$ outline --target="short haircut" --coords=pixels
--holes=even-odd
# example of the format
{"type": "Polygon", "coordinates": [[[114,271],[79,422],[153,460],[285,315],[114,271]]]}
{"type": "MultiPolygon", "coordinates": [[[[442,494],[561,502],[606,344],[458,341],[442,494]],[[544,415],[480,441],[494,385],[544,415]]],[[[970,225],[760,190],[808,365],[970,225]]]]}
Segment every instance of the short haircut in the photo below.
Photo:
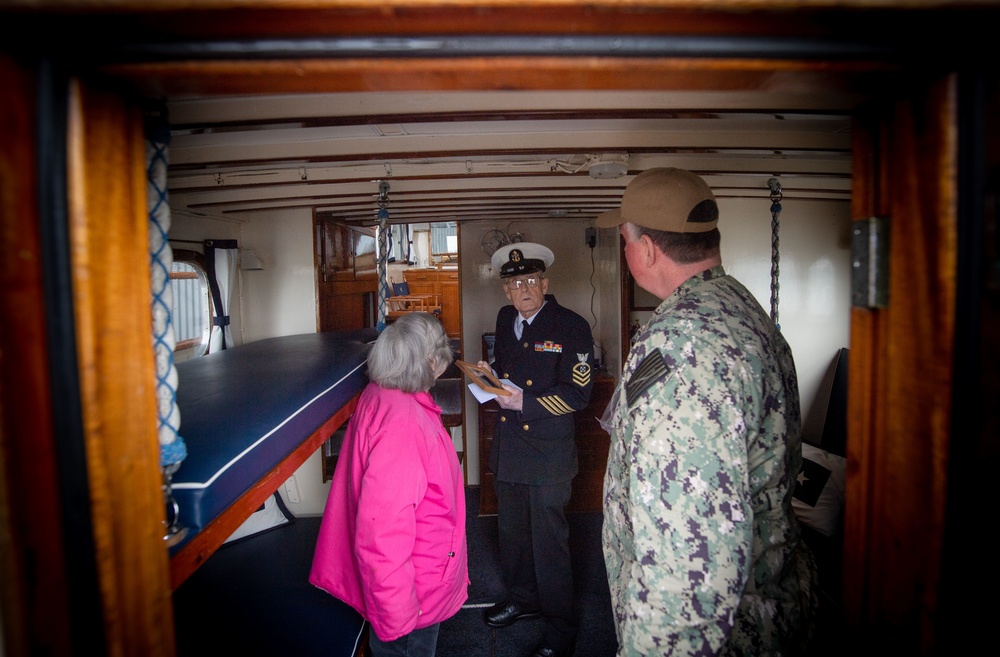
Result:
{"type": "Polygon", "coordinates": [[[451,364],[453,356],[449,340],[442,323],[436,316],[425,312],[406,313],[384,329],[376,341],[367,359],[369,379],[384,388],[395,389],[410,393],[429,390],[433,385],[439,371],[451,364]]]}
{"type": "Polygon", "coordinates": [[[721,235],[717,227],[707,232],[693,233],[681,233],[662,231],[644,227],[629,223],[625,226],[633,241],[639,239],[643,235],[649,236],[652,242],[668,257],[675,262],[681,264],[689,264],[697,262],[719,255],[720,249],[721,235]]]}

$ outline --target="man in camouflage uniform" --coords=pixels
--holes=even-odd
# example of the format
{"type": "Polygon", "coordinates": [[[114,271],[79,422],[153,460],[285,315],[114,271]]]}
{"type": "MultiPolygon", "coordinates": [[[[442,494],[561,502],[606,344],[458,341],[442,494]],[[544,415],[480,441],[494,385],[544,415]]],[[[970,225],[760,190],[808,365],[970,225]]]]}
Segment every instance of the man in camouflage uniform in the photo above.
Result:
{"type": "Polygon", "coordinates": [[[620,209],[599,216],[599,227],[620,226],[630,273],[642,288],[664,300],[635,337],[619,386],[602,422],[612,437],[605,479],[602,541],[621,657],[664,655],[801,655],[811,630],[817,599],[815,562],[801,539],[791,502],[801,463],[800,414],[796,371],[789,345],[748,290],[723,270],[719,248],[718,209],[713,193],[700,177],[680,169],[652,169],[639,174],[626,188],[620,209]]]}
{"type": "Polygon", "coordinates": [[[551,250],[539,244],[522,242],[503,247],[492,255],[492,264],[503,282],[504,293],[511,303],[498,310],[495,333],[493,370],[501,379],[508,379],[521,389],[505,386],[513,394],[496,398],[500,408],[488,464],[495,476],[501,570],[508,597],[484,611],[484,623],[493,628],[504,628],[521,619],[544,617],[545,628],[541,643],[530,655],[534,657],[569,657],[573,653],[578,626],[573,607],[573,584],[569,545],[569,526],[564,512],[570,498],[572,481],[579,467],[574,432],[574,412],[587,407],[593,385],[592,368],[593,339],[589,324],[579,314],[557,303],[554,296],[547,294],[549,280],[542,275],[554,260],[551,250]]]}

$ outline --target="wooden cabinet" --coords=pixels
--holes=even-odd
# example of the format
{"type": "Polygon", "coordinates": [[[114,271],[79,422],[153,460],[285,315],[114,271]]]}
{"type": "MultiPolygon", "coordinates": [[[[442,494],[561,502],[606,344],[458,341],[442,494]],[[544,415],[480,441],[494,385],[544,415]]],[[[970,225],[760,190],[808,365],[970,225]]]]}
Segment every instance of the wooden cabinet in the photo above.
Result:
{"type": "Polygon", "coordinates": [[[377,279],[374,237],[370,229],[349,226],[332,221],[315,219],[314,224],[314,257],[317,291],[317,322],[319,331],[342,331],[375,326],[377,279]]]}
{"type": "Polygon", "coordinates": [[[441,320],[450,338],[461,339],[461,302],[460,297],[459,274],[457,269],[408,269],[403,272],[404,279],[407,283],[411,294],[434,294],[439,295],[441,309],[441,320]]]}
{"type": "MultiPolygon", "coordinates": [[[[615,380],[611,377],[598,377],[595,382],[588,407],[575,414],[575,437],[578,451],[579,471],[573,481],[571,498],[566,512],[598,512],[602,510],[603,482],[611,437],[601,427],[599,421],[614,392],[615,380]]],[[[494,485],[494,474],[488,469],[488,464],[499,407],[493,400],[479,406],[480,507],[480,515],[491,515],[497,513],[497,500],[494,485]]]]}

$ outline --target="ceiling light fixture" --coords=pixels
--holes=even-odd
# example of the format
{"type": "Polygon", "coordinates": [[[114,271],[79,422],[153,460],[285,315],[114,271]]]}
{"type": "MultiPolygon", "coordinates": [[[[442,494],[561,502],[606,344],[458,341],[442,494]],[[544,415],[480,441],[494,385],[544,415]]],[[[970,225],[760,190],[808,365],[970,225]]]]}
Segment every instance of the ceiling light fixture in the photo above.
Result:
{"type": "Polygon", "coordinates": [[[588,170],[590,176],[595,179],[616,179],[628,174],[628,153],[611,155],[607,154],[592,159],[591,163],[588,170]]]}

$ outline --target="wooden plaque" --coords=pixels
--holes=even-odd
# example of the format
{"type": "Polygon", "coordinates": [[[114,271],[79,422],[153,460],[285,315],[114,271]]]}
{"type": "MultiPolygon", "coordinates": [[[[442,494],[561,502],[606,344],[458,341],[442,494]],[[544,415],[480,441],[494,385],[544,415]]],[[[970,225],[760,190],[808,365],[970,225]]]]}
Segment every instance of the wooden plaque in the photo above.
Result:
{"type": "Polygon", "coordinates": [[[502,387],[502,383],[497,378],[490,370],[462,360],[455,360],[456,364],[470,380],[483,390],[489,392],[502,396],[510,396],[512,393],[502,387]]]}

